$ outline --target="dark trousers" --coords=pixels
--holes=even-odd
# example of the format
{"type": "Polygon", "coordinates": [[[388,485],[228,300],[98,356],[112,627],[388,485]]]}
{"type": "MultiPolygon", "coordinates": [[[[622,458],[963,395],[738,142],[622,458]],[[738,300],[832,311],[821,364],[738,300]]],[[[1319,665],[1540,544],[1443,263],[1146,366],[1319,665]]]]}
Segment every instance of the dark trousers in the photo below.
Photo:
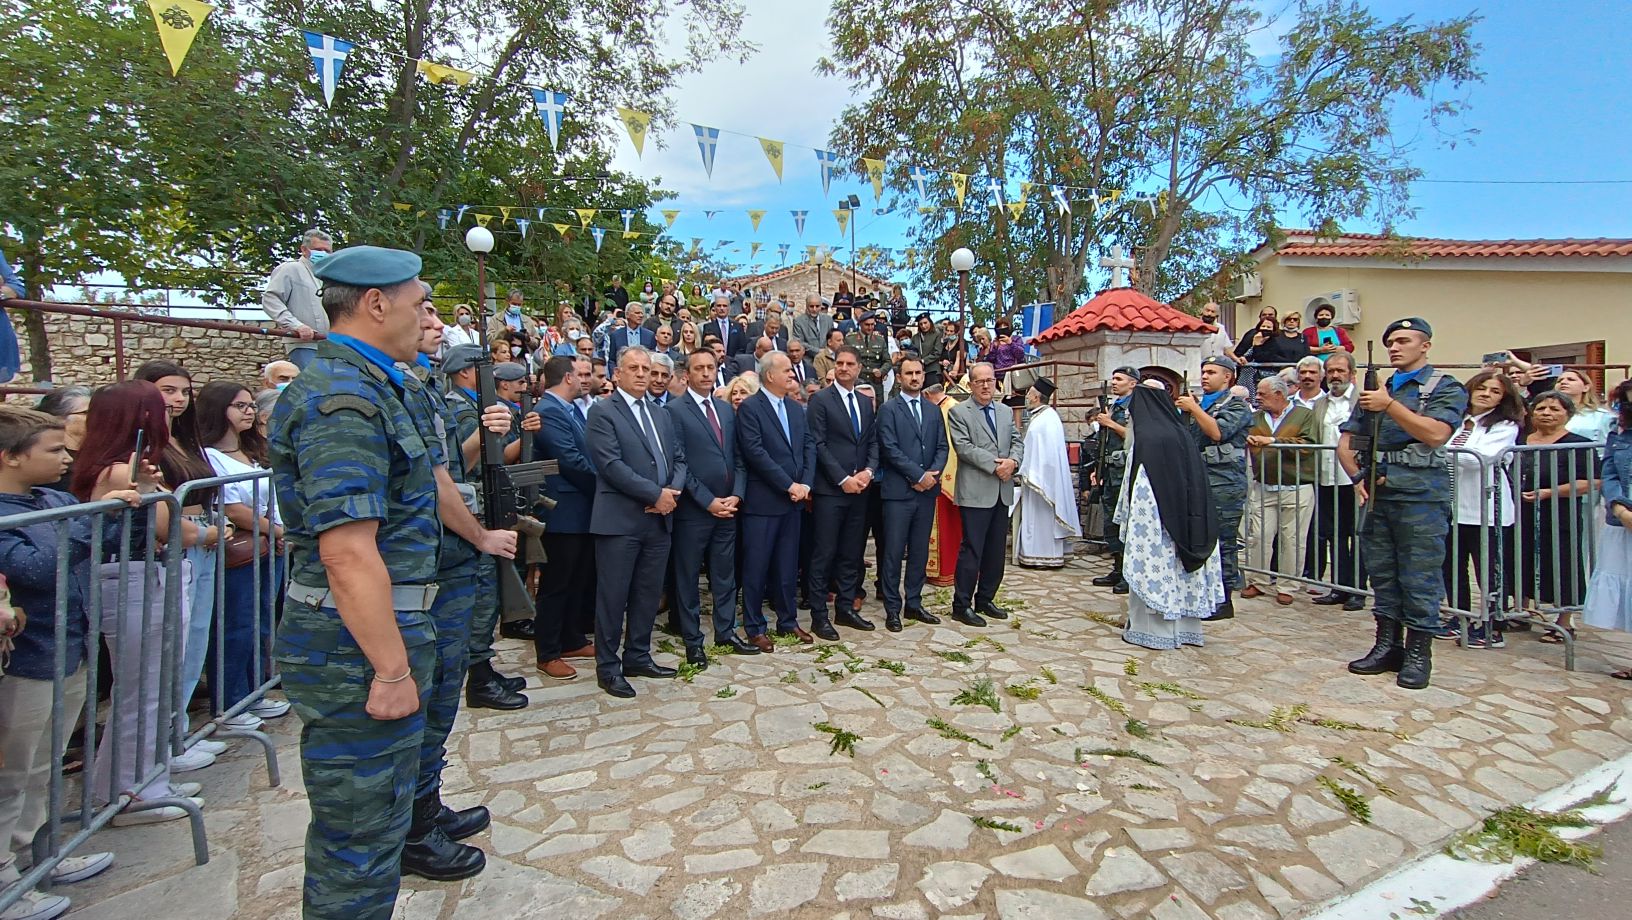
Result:
{"type": "Polygon", "coordinates": [[[671,543],[670,533],[655,519],[634,535],[597,535],[594,540],[597,558],[595,623],[597,672],[600,677],[621,676],[624,665],[638,666],[651,663],[650,643],[662,586],[662,579],[650,577],[651,573],[664,571],[671,543]]]}
{"type": "Polygon", "coordinates": [[[1119,556],[1124,552],[1124,546],[1120,537],[1120,527],[1114,520],[1121,489],[1121,479],[1102,479],[1101,500],[1103,511],[1103,533],[1108,551],[1119,556]]]}
{"type": "Polygon", "coordinates": [[[1316,526],[1310,530],[1310,552],[1307,556],[1306,576],[1318,579],[1329,577],[1336,584],[1345,588],[1364,588],[1364,574],[1361,570],[1356,528],[1357,505],[1352,484],[1332,487],[1321,486],[1316,489],[1316,526]]]}
{"type": "Polygon", "coordinates": [[[715,642],[721,642],[734,632],[737,597],[736,563],[737,519],[689,515],[675,518],[673,547],[671,553],[673,579],[675,587],[674,606],[678,613],[681,634],[688,649],[701,648],[704,638],[700,620],[700,595],[699,582],[703,561],[707,560],[709,584],[712,597],[712,634],[715,642]]]}
{"type": "Polygon", "coordinates": [[[936,511],[936,499],[940,490],[936,488],[905,499],[883,501],[883,548],[877,559],[882,584],[884,608],[888,616],[900,616],[904,605],[913,610],[923,610],[922,591],[926,577],[930,533],[936,511]],[[902,589],[902,562],[904,556],[906,563],[904,593],[902,589]]]}
{"type": "Polygon", "coordinates": [[[566,652],[580,648],[589,643],[587,633],[593,630],[596,616],[597,574],[595,536],[585,533],[558,533],[547,530],[541,537],[546,556],[535,604],[535,640],[536,660],[541,663],[560,658],[566,652]]]}
{"type": "Polygon", "coordinates": [[[953,603],[954,611],[971,609],[971,599],[976,610],[992,603],[999,588],[1004,574],[1006,546],[1010,523],[1009,508],[1001,501],[988,508],[959,507],[963,530],[963,538],[957,562],[953,603]]]}
{"type": "Polygon", "coordinates": [[[803,513],[795,507],[779,515],[745,515],[742,527],[743,595],[745,633],[751,637],[765,634],[767,623],[763,609],[765,599],[769,597],[776,615],[777,630],[790,631],[798,624],[795,603],[797,568],[803,513]]]}
{"type": "Polygon", "coordinates": [[[1454,609],[1477,613],[1473,608],[1472,583],[1469,573],[1470,563],[1474,566],[1487,610],[1499,610],[1501,599],[1505,597],[1510,567],[1507,563],[1513,556],[1512,526],[1505,526],[1489,537],[1488,542],[1481,553],[1481,525],[1456,523],[1451,526],[1451,537],[1447,538],[1442,570],[1447,605],[1454,609]]]}
{"type": "Polygon", "coordinates": [[[835,609],[850,612],[860,587],[862,559],[864,553],[868,506],[867,494],[819,495],[813,503],[812,515],[813,534],[811,560],[805,583],[813,625],[830,621],[826,600],[829,577],[836,579],[835,609]]]}

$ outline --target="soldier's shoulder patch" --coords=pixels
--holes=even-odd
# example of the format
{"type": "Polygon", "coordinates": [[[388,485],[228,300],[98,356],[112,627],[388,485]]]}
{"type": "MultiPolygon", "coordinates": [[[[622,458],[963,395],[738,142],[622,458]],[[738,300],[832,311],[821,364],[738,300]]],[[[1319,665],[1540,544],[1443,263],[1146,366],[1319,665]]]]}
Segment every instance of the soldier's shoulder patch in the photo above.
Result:
{"type": "Polygon", "coordinates": [[[352,394],[341,394],[330,396],[322,400],[317,407],[320,414],[327,416],[343,410],[349,410],[357,412],[367,418],[372,418],[380,411],[377,406],[361,396],[352,394]]]}

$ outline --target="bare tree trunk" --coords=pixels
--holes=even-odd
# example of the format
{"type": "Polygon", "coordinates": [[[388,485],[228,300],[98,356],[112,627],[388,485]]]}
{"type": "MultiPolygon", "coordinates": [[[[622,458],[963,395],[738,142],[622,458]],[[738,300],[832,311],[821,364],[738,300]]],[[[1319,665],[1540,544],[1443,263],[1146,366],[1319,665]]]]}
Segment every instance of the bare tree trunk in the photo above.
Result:
{"type": "MultiPolygon", "coordinates": [[[[53,379],[53,369],[47,330],[43,313],[37,310],[26,310],[24,318],[24,327],[28,340],[28,352],[32,378],[36,384],[53,379]]],[[[25,239],[25,249],[21,260],[27,267],[29,280],[26,284],[25,296],[36,301],[44,300],[44,289],[40,281],[44,276],[37,240],[31,243],[25,239]]]]}
{"type": "Polygon", "coordinates": [[[397,118],[398,151],[395,161],[379,192],[379,201],[383,202],[393,189],[398,187],[410,161],[415,145],[416,135],[411,129],[416,113],[416,98],[418,82],[417,60],[424,55],[425,33],[431,0],[413,0],[412,6],[405,3],[404,16],[405,20],[404,53],[407,58],[399,75],[397,93],[392,102],[397,118]]]}

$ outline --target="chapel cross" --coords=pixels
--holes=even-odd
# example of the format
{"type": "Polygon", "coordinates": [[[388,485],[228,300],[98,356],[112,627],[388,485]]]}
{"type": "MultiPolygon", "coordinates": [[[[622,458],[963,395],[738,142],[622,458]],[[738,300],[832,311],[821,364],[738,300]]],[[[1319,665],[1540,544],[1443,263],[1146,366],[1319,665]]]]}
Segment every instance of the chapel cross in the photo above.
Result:
{"type": "Polygon", "coordinates": [[[1112,273],[1111,288],[1119,288],[1127,286],[1127,279],[1126,272],[1136,267],[1135,259],[1126,256],[1122,246],[1118,244],[1112,247],[1110,256],[1101,257],[1098,262],[1099,267],[1111,269],[1112,273]]]}

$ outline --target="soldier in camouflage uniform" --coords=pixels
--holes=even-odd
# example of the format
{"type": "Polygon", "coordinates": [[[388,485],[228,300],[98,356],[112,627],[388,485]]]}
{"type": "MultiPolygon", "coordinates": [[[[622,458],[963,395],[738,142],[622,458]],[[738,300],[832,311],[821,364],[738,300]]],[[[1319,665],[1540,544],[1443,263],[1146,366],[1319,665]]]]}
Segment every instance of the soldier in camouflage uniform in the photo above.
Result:
{"type": "Polygon", "coordinates": [[[1350,419],[1343,425],[1337,453],[1346,471],[1356,479],[1356,499],[1368,510],[1359,535],[1374,593],[1375,641],[1371,652],[1347,666],[1352,673],[1367,675],[1398,672],[1397,685],[1407,689],[1425,689],[1431,676],[1431,644],[1445,590],[1442,575],[1453,495],[1445,445],[1463,418],[1469,398],[1464,385],[1427,363],[1432,331],[1427,321],[1413,317],[1389,324],[1383,338],[1394,373],[1383,388],[1361,392],[1350,419]],[[1375,452],[1377,495],[1367,495],[1365,462],[1375,452]],[[1365,450],[1374,419],[1379,419],[1376,444],[1365,450]]]}
{"type": "Polygon", "coordinates": [[[1219,527],[1219,546],[1226,599],[1208,620],[1231,619],[1234,615],[1232,592],[1239,588],[1241,579],[1238,562],[1240,524],[1248,494],[1248,478],[1245,464],[1246,442],[1252,415],[1249,403],[1229,393],[1236,380],[1238,365],[1228,357],[1212,356],[1204,359],[1201,370],[1202,396],[1199,400],[1184,393],[1177,399],[1178,408],[1189,415],[1188,424],[1202,453],[1219,527]]]}
{"type": "Polygon", "coordinates": [[[416,279],[422,261],[410,252],[355,246],[330,256],[317,270],[332,331],[306,370],[283,391],[270,426],[273,479],[293,556],[292,576],[276,648],[284,689],[304,724],[301,741],[302,770],[312,812],[305,845],[304,918],[389,920],[400,883],[400,858],[411,824],[426,704],[436,671],[435,630],[428,614],[435,599],[441,529],[434,461],[439,448],[425,440],[404,399],[417,399],[421,384],[396,366],[415,357],[420,336],[422,290],[416,279]]]}
{"type": "MultiPolygon", "coordinates": [[[[474,615],[472,619],[467,662],[466,705],[472,708],[515,710],[527,707],[529,700],[519,692],[525,685],[525,678],[500,676],[492,666],[492,644],[499,617],[496,564],[492,557],[484,556],[479,559],[474,615]]],[[[479,426],[479,402],[475,365],[481,356],[481,349],[474,345],[454,347],[444,359],[442,365],[448,384],[445,400],[455,419],[457,437],[463,445],[477,434],[479,426]]],[[[466,478],[475,483],[480,464],[480,457],[465,468],[466,478]]]]}
{"type": "Polygon", "coordinates": [[[1103,460],[1095,471],[1100,490],[1100,499],[1103,509],[1103,529],[1108,549],[1112,555],[1112,571],[1091,580],[1093,585],[1112,588],[1115,594],[1126,594],[1129,589],[1123,575],[1123,544],[1120,538],[1120,529],[1114,518],[1125,471],[1125,441],[1129,419],[1129,402],[1133,389],[1138,383],[1138,371],[1130,366],[1122,366],[1113,371],[1109,384],[1112,401],[1107,412],[1100,412],[1094,420],[1099,426],[1100,447],[1103,460]]]}
{"type": "Polygon", "coordinates": [[[858,382],[871,384],[875,394],[883,395],[883,378],[891,367],[889,347],[885,336],[876,330],[878,313],[868,312],[861,316],[859,330],[846,336],[846,343],[856,348],[860,352],[862,371],[858,382]]]}

